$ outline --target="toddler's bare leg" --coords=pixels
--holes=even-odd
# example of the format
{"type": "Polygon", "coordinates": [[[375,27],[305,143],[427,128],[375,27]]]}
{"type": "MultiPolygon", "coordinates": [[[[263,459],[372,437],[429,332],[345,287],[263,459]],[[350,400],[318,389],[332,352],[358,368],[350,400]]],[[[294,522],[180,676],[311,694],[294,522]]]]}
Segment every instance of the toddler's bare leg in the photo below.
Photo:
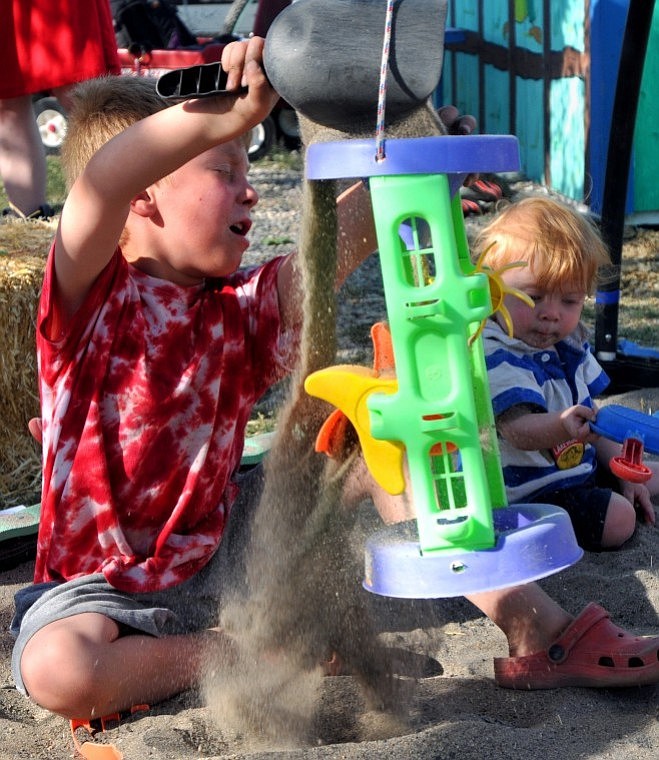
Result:
{"type": "Polygon", "coordinates": [[[602,548],[617,548],[623,545],[634,533],[636,526],[636,513],[634,507],[625,497],[618,493],[612,492],[605,519],[601,541],[602,548]]]}
{"type": "Polygon", "coordinates": [[[646,484],[647,489],[652,497],[659,495],[659,461],[649,461],[644,463],[651,469],[653,474],[651,478],[646,484]]]}
{"type": "MultiPolygon", "coordinates": [[[[537,584],[531,583],[502,590],[473,594],[466,597],[498,626],[506,636],[511,656],[519,656],[533,653],[549,646],[571,621],[572,617],[555,602],[537,584]]],[[[358,454],[346,480],[346,505],[356,504],[368,497],[373,501],[379,514],[385,523],[393,523],[414,518],[413,499],[407,494],[393,496],[387,493],[376,484],[366,466],[362,457],[358,454]]]]}
{"type": "Polygon", "coordinates": [[[411,497],[406,493],[395,495],[390,494],[376,484],[360,453],[351,454],[354,460],[350,467],[345,481],[343,495],[343,502],[348,508],[357,506],[361,502],[368,498],[373,502],[381,518],[385,524],[391,524],[415,518],[414,508],[411,497]]]}
{"type": "Polygon", "coordinates": [[[535,582],[501,590],[484,592],[470,595],[468,599],[500,628],[507,638],[510,656],[521,656],[531,654],[549,647],[556,638],[571,622],[572,617],[552,599],[535,582]]]}

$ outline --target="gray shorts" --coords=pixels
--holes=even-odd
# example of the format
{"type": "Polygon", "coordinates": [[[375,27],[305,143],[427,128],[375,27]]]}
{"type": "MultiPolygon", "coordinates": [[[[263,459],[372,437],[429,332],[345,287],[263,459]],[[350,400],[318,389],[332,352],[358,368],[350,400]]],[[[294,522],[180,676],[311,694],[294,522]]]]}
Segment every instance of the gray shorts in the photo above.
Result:
{"type": "Polygon", "coordinates": [[[36,632],[52,622],[78,614],[91,612],[103,614],[119,624],[122,635],[138,632],[157,637],[198,631],[217,625],[221,603],[230,594],[244,591],[245,575],[245,553],[252,516],[262,489],[263,474],[261,466],[257,466],[239,477],[240,493],[232,508],[219,548],[204,568],[194,576],[180,585],[163,591],[146,593],[126,593],[113,588],[100,573],[75,579],[64,583],[50,582],[35,584],[20,590],[15,596],[16,611],[11,626],[11,632],[16,639],[12,655],[12,674],[18,690],[27,694],[20,672],[20,662],[25,645],[36,632]]]}

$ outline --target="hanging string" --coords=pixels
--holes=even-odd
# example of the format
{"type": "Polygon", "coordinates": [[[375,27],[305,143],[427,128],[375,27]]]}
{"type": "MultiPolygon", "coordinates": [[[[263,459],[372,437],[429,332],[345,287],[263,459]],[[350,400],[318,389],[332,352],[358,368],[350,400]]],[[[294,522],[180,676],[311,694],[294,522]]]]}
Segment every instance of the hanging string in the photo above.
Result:
{"type": "Polygon", "coordinates": [[[376,131],[376,161],[381,161],[385,159],[384,139],[385,123],[386,79],[387,75],[392,27],[394,0],[388,0],[387,6],[383,47],[380,71],[380,78],[378,96],[376,131]]]}

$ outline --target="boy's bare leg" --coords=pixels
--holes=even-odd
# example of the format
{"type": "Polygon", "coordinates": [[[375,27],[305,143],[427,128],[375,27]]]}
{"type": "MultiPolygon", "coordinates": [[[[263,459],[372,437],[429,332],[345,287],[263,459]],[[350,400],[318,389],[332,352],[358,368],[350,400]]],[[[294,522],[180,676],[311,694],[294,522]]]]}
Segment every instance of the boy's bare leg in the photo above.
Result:
{"type": "Polygon", "coordinates": [[[231,638],[218,629],[198,633],[157,638],[142,634],[119,636],[119,628],[113,620],[97,613],[83,613],[51,623],[35,634],[26,645],[21,662],[21,671],[28,694],[40,706],[68,718],[88,719],[100,717],[127,709],[136,704],[155,703],[196,685],[208,668],[231,664],[234,658],[234,649],[231,638]]]}
{"type": "Polygon", "coordinates": [[[391,495],[378,486],[371,475],[361,454],[352,454],[353,460],[345,480],[343,490],[343,503],[349,510],[368,498],[372,500],[381,519],[387,525],[412,519],[415,515],[412,498],[406,493],[395,495],[391,495]]]}

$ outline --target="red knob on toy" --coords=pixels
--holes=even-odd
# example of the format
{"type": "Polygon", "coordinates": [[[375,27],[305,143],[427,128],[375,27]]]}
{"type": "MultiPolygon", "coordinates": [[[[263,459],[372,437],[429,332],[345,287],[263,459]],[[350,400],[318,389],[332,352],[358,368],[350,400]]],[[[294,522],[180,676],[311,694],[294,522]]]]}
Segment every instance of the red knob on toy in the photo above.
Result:
{"type": "Polygon", "coordinates": [[[652,471],[642,463],[643,453],[644,447],[641,439],[634,437],[627,437],[624,442],[622,451],[620,456],[614,457],[610,460],[609,465],[611,470],[618,478],[635,483],[643,483],[648,481],[652,476],[652,471]]]}

